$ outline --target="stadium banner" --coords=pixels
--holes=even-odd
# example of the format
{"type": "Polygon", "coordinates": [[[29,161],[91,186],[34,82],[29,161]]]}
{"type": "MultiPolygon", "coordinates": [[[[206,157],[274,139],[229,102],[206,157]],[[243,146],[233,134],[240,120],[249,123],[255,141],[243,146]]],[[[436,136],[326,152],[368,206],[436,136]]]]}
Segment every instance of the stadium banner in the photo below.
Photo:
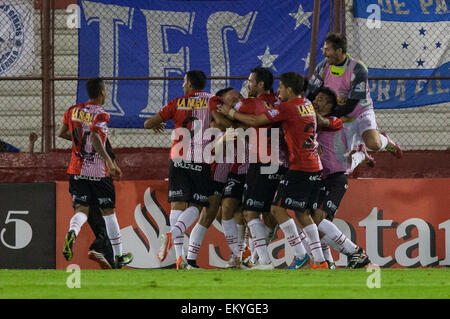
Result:
{"type": "Polygon", "coordinates": [[[34,8],[33,1],[23,0],[2,0],[0,6],[0,77],[21,76],[32,74],[34,70],[35,53],[34,46],[35,37],[34,28],[34,8]]]}
{"type": "MultiPolygon", "coordinates": [[[[448,1],[395,1],[353,0],[353,19],[346,30],[350,47],[349,50],[351,55],[361,59],[369,69],[369,77],[387,77],[450,76],[450,34],[447,29],[450,18],[450,9],[448,1]]],[[[372,96],[376,108],[394,108],[415,107],[441,103],[450,102],[450,80],[420,80],[376,80],[370,81],[372,96]]]]}
{"type": "MultiPolygon", "coordinates": [[[[373,263],[381,267],[450,266],[450,218],[446,204],[442,199],[447,198],[450,182],[449,178],[423,179],[349,179],[349,189],[333,222],[351,239],[366,250],[373,263]]],[[[167,200],[167,181],[143,180],[145,181],[116,181],[116,210],[121,230],[121,234],[124,251],[134,253],[134,260],[129,266],[133,268],[166,268],[175,266],[175,256],[173,248],[164,262],[160,263],[157,258],[161,235],[169,231],[169,218],[170,206],[167,200]]],[[[56,204],[57,215],[56,226],[56,269],[64,269],[70,264],[76,264],[83,268],[98,268],[97,264],[87,258],[88,249],[95,237],[87,224],[82,229],[74,246],[74,257],[69,263],[62,257],[62,248],[73,210],[67,182],[56,182],[57,197],[56,204]]],[[[230,253],[220,225],[216,220],[207,231],[198,256],[198,264],[203,268],[224,268],[230,253]]],[[[290,246],[286,244],[282,231],[278,230],[277,236],[268,246],[271,257],[275,267],[282,268],[291,263],[294,255],[290,246]]],[[[337,266],[346,266],[347,262],[346,256],[333,251],[337,266]]],[[[186,253],[190,233],[193,225],[187,231],[184,245],[186,253]]]]}
{"type": "MultiPolygon", "coordinates": [[[[170,76],[183,77],[188,70],[201,69],[207,76],[248,77],[250,70],[257,66],[268,67],[276,76],[289,71],[296,71],[304,75],[308,74],[314,1],[305,0],[286,0],[162,1],[102,0],[79,0],[80,15],[79,34],[79,61],[78,76],[83,77],[166,77],[170,76]]],[[[104,107],[111,115],[111,127],[143,128],[144,121],[172,99],[183,95],[182,80],[154,80],[150,81],[130,80],[106,81],[108,96],[104,107]]],[[[209,80],[205,90],[214,93],[223,88],[231,86],[247,95],[245,79],[209,80]]],[[[318,42],[321,46],[330,25],[330,1],[322,0],[320,8],[320,23],[318,42]]],[[[86,102],[85,81],[78,81],[77,103],[86,102]]],[[[324,58],[320,49],[317,53],[317,63],[324,58]]],[[[275,82],[274,89],[279,87],[275,82]]]]}
{"type": "Polygon", "coordinates": [[[55,260],[55,183],[0,183],[0,268],[5,269],[35,269],[39,268],[54,269],[56,265],[55,260]]]}

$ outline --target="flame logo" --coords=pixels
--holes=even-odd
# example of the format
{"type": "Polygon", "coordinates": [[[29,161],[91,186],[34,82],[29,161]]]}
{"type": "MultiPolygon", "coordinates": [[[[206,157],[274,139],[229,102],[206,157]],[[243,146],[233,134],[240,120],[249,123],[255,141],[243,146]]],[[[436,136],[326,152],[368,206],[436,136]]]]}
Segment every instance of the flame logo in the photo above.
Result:
{"type": "Polygon", "coordinates": [[[122,242],[124,251],[131,252],[134,256],[133,261],[127,266],[135,268],[167,268],[175,264],[175,254],[172,248],[165,260],[161,263],[157,258],[157,253],[160,246],[161,235],[169,232],[170,230],[168,215],[159,203],[156,197],[156,191],[152,192],[150,188],[147,188],[144,194],[144,207],[139,203],[136,207],[134,213],[134,217],[139,230],[130,226],[121,229],[122,242]],[[141,232],[147,238],[145,239],[142,237],[141,232]]]}
{"type": "MultiPolygon", "coordinates": [[[[121,229],[122,242],[124,251],[131,252],[134,256],[133,260],[128,266],[134,268],[172,268],[176,260],[174,249],[170,250],[167,257],[161,264],[156,255],[161,244],[161,235],[170,232],[170,226],[169,215],[159,203],[156,197],[156,192],[151,190],[149,186],[144,193],[144,207],[139,203],[136,207],[134,213],[134,218],[136,222],[137,228],[133,228],[131,225],[121,229]]],[[[284,238],[279,239],[275,238],[268,246],[270,256],[276,268],[284,268],[294,258],[294,251],[287,243],[284,238]],[[280,259],[277,256],[283,248],[285,252],[280,259]]],[[[208,249],[208,262],[210,266],[220,268],[226,268],[227,261],[222,257],[220,245],[210,243],[208,249]]],[[[215,219],[212,225],[218,233],[217,240],[222,240],[223,227],[215,219]]],[[[185,233],[184,244],[184,248],[186,252],[188,248],[189,237],[185,233]]]]}

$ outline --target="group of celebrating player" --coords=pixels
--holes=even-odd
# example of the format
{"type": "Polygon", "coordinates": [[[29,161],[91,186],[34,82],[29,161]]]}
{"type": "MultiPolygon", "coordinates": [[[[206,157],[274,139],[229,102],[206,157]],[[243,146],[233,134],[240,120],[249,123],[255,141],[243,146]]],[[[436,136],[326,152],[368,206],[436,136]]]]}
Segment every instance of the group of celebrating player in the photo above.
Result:
{"type": "MultiPolygon", "coordinates": [[[[248,97],[244,98],[240,93],[232,88],[225,88],[213,94],[204,92],[207,80],[203,71],[193,70],[186,72],[183,84],[184,95],[167,103],[156,115],[146,120],[144,127],[161,133],[167,120],[174,119],[175,132],[180,129],[189,132],[190,136],[175,134],[170,154],[168,196],[171,207],[170,216],[170,232],[162,236],[158,259],[163,262],[172,246],[176,252],[176,269],[198,268],[196,260],[202,242],[208,228],[217,216],[221,221],[224,234],[231,252],[227,267],[251,269],[273,269],[267,246],[279,227],[295,256],[287,269],[299,269],[309,264],[313,268],[334,268],[330,247],[348,256],[348,268],[363,268],[371,261],[366,253],[342,233],[332,221],[348,186],[347,177],[357,165],[364,162],[373,167],[375,161],[367,152],[366,147],[374,151],[387,150],[400,159],[401,149],[383,133],[378,133],[368,82],[367,69],[364,64],[348,55],[345,36],[331,32],[325,39],[324,50],[325,60],[319,64],[310,80],[293,71],[280,75],[278,91],[273,93],[273,75],[267,68],[257,67],[251,70],[248,80],[248,97]],[[196,137],[201,136],[212,127],[220,136],[210,158],[205,158],[205,149],[211,140],[196,137]],[[198,219],[189,236],[189,247],[186,255],[183,246],[185,232],[198,219]],[[233,159],[220,160],[230,144],[235,147],[233,159]],[[247,259],[245,241],[248,237],[251,254],[247,259]],[[236,134],[238,128],[249,129],[250,134],[236,134]],[[289,215],[288,210],[293,211],[297,222],[289,215]]],[[[108,117],[106,113],[94,114],[90,125],[83,123],[84,130],[91,133],[92,143],[86,143],[86,135],[71,128],[69,117],[79,122],[87,118],[74,117],[72,107],[64,121],[74,145],[82,145],[73,151],[72,162],[89,156],[93,159],[82,161],[86,167],[103,162],[103,170],[92,170],[88,168],[70,172],[72,183],[82,181],[94,184],[107,177],[109,171],[120,171],[105,148],[108,117]],[[72,176],[93,176],[86,179],[72,176]]],[[[66,236],[63,253],[69,261],[72,255],[72,245],[85,218],[76,215],[87,213],[77,207],[89,205],[88,199],[102,198],[104,202],[97,201],[105,218],[108,237],[115,246],[116,263],[119,267],[131,262],[131,254],[121,255],[120,233],[112,220],[110,207],[114,208],[114,196],[105,204],[105,193],[80,188],[76,189],[70,185],[76,213],[66,236]]],[[[82,109],[89,113],[90,106],[88,102],[77,108],[82,109]]],[[[100,252],[93,259],[104,265],[100,252]]]]}

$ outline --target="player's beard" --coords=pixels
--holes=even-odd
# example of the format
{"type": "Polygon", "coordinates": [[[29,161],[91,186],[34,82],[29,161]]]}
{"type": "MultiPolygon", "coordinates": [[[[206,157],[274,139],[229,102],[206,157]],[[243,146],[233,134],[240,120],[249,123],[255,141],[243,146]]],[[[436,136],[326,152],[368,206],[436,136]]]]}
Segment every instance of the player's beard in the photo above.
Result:
{"type": "Polygon", "coordinates": [[[249,90],[247,95],[248,95],[249,98],[255,98],[257,97],[257,93],[255,89],[251,90],[249,90]]]}

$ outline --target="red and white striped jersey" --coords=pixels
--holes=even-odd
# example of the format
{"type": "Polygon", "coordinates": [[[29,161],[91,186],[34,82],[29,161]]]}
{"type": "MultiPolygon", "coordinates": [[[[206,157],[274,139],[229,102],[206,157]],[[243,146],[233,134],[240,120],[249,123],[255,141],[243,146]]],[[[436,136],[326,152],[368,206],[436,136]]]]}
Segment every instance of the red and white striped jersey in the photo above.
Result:
{"type": "Polygon", "coordinates": [[[72,137],[72,154],[70,163],[67,172],[69,174],[80,175],[99,178],[107,176],[108,172],[106,162],[95,150],[91,142],[91,132],[98,133],[104,146],[107,138],[108,129],[108,125],[110,117],[101,106],[88,102],[86,103],[78,104],[71,107],[66,111],[63,118],[63,122],[70,130],[72,137]]]}
{"type": "Polygon", "coordinates": [[[172,145],[170,156],[171,159],[178,158],[182,158],[187,161],[202,162],[210,163],[213,159],[209,158],[203,158],[203,150],[211,141],[203,137],[205,130],[210,127],[211,117],[211,112],[217,108],[217,104],[221,102],[218,97],[206,92],[200,91],[193,91],[184,96],[169,101],[158,113],[164,121],[174,120],[175,131],[176,135],[172,145]],[[183,149],[176,146],[181,143],[183,139],[183,135],[181,129],[187,129],[191,137],[184,154],[183,149]]]}

